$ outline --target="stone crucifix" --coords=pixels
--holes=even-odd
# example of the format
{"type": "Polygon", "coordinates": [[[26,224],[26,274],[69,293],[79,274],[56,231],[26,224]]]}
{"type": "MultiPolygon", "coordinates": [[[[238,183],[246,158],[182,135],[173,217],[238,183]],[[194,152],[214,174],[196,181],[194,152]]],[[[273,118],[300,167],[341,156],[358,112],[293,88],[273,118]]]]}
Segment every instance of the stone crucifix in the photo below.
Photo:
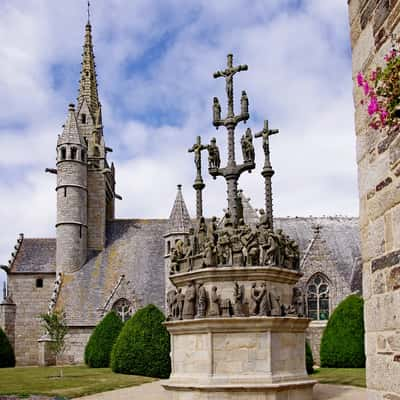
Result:
{"type": "Polygon", "coordinates": [[[214,73],[212,77],[217,78],[221,77],[225,78],[228,107],[225,119],[221,119],[220,104],[218,98],[215,97],[213,103],[213,123],[216,128],[223,126],[227,129],[228,159],[226,167],[222,168],[214,166],[209,166],[209,173],[215,178],[218,176],[223,176],[227,182],[228,205],[229,211],[233,221],[234,225],[237,225],[239,220],[243,217],[242,212],[240,199],[237,188],[240,175],[245,171],[250,171],[255,168],[254,159],[248,160],[240,165],[236,165],[235,154],[235,128],[240,121],[245,121],[249,118],[248,107],[248,100],[246,92],[242,90],[241,105],[241,111],[239,115],[235,115],[234,110],[233,87],[233,77],[237,72],[249,70],[247,65],[241,65],[233,66],[233,55],[228,53],[227,60],[227,68],[214,73]]]}
{"type": "Polygon", "coordinates": [[[197,136],[196,142],[193,145],[187,152],[194,152],[194,161],[196,168],[196,178],[193,187],[196,191],[196,215],[198,219],[203,216],[203,212],[202,191],[205,186],[201,174],[201,152],[209,147],[202,144],[201,141],[201,137],[197,136]]]}
{"type": "Polygon", "coordinates": [[[263,130],[255,134],[255,138],[262,137],[263,139],[263,147],[265,158],[264,166],[261,173],[264,178],[265,184],[265,210],[268,222],[269,222],[271,229],[273,229],[273,217],[272,194],[272,179],[271,179],[274,174],[271,163],[270,158],[269,137],[274,134],[276,134],[280,131],[277,129],[269,129],[268,120],[265,120],[263,130]]]}

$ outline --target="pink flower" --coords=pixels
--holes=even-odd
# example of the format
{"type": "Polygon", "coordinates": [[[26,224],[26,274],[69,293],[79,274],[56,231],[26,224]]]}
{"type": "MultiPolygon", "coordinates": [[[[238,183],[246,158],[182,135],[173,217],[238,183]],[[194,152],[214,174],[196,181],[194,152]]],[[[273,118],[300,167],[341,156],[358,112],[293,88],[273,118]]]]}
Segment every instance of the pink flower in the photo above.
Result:
{"type": "Polygon", "coordinates": [[[367,81],[364,81],[363,87],[364,91],[364,94],[367,95],[368,95],[368,94],[370,90],[370,89],[369,85],[367,81]]]}
{"type": "Polygon", "coordinates": [[[371,76],[371,81],[375,81],[377,77],[377,73],[374,69],[374,71],[372,71],[371,76]]]}
{"type": "Polygon", "coordinates": [[[385,124],[388,116],[388,112],[384,109],[380,111],[380,119],[383,125],[385,124]]]}
{"type": "Polygon", "coordinates": [[[374,96],[372,96],[370,102],[368,106],[368,111],[369,115],[371,115],[378,111],[378,105],[377,98],[374,96]]]}
{"type": "Polygon", "coordinates": [[[357,82],[359,87],[363,86],[364,80],[364,78],[361,72],[360,71],[357,75],[357,82]]]}

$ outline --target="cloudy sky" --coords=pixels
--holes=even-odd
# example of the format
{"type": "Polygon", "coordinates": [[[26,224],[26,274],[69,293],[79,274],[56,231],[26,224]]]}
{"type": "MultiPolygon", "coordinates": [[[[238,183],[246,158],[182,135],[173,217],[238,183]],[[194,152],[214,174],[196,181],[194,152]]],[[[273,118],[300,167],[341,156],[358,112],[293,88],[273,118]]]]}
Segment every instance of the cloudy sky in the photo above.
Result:
{"type": "MultiPolygon", "coordinates": [[[[233,52],[235,63],[247,63],[250,69],[235,76],[236,105],[242,89],[248,90],[251,118],[248,124],[255,132],[261,129],[265,118],[270,119],[270,128],[280,128],[280,133],[271,138],[272,163],[276,173],[273,179],[275,216],[343,215],[356,216],[358,212],[350,50],[347,5],[344,0],[217,0],[92,0],[91,20],[93,29],[99,88],[107,145],[114,149],[111,158],[117,169],[117,192],[124,197],[117,205],[117,216],[125,218],[168,218],[176,192],[176,184],[183,184],[184,196],[191,214],[195,213],[193,156],[186,151],[200,134],[205,143],[215,136],[221,149],[222,165],[226,159],[226,133],[224,129],[215,130],[211,123],[212,96],[219,96],[224,112],[226,108],[224,81],[212,79],[212,73],[226,65],[226,54],[233,52]]],[[[1,200],[0,264],[6,263],[19,231],[29,237],[53,237],[56,211],[55,176],[43,173],[46,167],[54,167],[56,139],[66,118],[67,104],[76,100],[86,15],[86,0],[53,1],[49,0],[1,0],[0,5],[0,185],[1,200]]],[[[241,177],[240,184],[256,209],[263,207],[263,181],[260,173],[263,162],[261,143],[257,138],[256,171],[241,177]]],[[[226,205],[225,184],[222,178],[211,180],[204,166],[205,190],[205,214],[219,214],[226,205]]],[[[237,127],[237,138],[245,131],[245,125],[237,127]]],[[[241,152],[238,147],[237,154],[241,162],[241,152]]]]}

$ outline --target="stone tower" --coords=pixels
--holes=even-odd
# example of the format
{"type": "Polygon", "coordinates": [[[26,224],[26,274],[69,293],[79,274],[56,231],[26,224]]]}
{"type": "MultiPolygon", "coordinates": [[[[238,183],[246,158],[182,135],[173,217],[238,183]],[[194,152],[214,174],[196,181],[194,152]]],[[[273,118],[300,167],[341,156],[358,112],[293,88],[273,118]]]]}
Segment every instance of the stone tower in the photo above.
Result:
{"type": "Polygon", "coordinates": [[[67,120],[62,133],[59,137],[57,144],[57,220],[56,229],[57,235],[56,258],[57,272],[72,272],[78,269],[86,262],[87,252],[87,148],[86,144],[79,132],[74,106],[72,103],[69,107],[67,120]]]}
{"type": "Polygon", "coordinates": [[[100,251],[105,247],[106,221],[114,219],[115,181],[115,172],[114,165],[109,166],[107,160],[107,152],[112,150],[105,146],[103,132],[101,108],[99,100],[90,22],[85,26],[85,35],[82,65],[77,103],[77,108],[72,104],[69,108],[68,118],[57,144],[57,250],[56,260],[58,272],[73,272],[80,268],[86,261],[88,251],[100,251]]]}

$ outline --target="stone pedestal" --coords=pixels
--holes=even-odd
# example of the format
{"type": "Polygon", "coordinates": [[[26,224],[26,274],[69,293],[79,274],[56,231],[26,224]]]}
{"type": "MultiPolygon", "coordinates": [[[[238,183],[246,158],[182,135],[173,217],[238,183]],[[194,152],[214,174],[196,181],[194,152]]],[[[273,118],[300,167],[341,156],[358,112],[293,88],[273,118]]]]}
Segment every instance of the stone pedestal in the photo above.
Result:
{"type": "Polygon", "coordinates": [[[49,366],[56,365],[56,357],[52,349],[51,348],[52,340],[49,336],[45,335],[44,335],[38,339],[38,362],[39,366],[49,366]]]}
{"type": "Polygon", "coordinates": [[[305,365],[305,332],[310,322],[307,318],[271,316],[248,316],[248,305],[251,287],[254,282],[266,284],[267,290],[279,296],[283,304],[290,304],[293,285],[302,274],[296,271],[275,267],[213,267],[174,275],[170,278],[177,288],[183,288],[189,283],[201,282],[209,293],[212,286],[218,287],[218,292],[224,300],[228,299],[234,304],[233,292],[235,283],[244,287],[245,297],[243,308],[247,316],[215,317],[189,319],[165,322],[166,326],[171,335],[172,372],[169,380],[163,384],[164,388],[172,393],[172,400],[220,400],[224,399],[269,400],[311,400],[315,381],[308,378],[305,365]]]}

